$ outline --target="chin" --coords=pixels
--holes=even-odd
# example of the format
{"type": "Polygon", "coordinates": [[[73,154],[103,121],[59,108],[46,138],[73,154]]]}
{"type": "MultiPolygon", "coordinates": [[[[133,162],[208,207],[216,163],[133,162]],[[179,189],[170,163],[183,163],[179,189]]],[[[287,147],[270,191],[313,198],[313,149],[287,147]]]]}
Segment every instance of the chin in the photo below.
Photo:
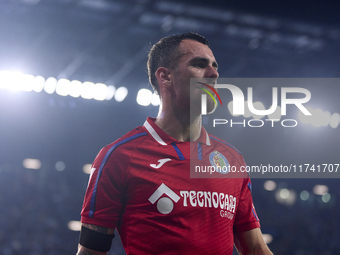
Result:
{"type": "Polygon", "coordinates": [[[214,102],[210,97],[207,101],[207,112],[208,114],[212,113],[216,110],[217,104],[216,106],[214,102]]]}

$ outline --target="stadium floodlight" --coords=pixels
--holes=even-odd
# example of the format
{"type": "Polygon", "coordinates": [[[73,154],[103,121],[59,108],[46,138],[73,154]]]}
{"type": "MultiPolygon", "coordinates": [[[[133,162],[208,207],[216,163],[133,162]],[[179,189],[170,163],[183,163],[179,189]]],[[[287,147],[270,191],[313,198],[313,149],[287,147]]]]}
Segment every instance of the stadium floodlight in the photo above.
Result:
{"type": "Polygon", "coordinates": [[[116,90],[115,86],[111,85],[108,86],[107,94],[105,99],[108,100],[110,100],[114,97],[116,90]]]}
{"type": "MultiPolygon", "coordinates": [[[[29,92],[33,91],[39,93],[44,90],[46,93],[51,94],[55,93],[61,96],[71,96],[76,98],[80,96],[85,99],[93,99],[101,101],[106,100],[110,100],[114,97],[119,102],[123,101],[126,97],[128,93],[127,87],[120,87],[118,93],[114,85],[107,86],[106,84],[100,83],[95,84],[87,81],[83,83],[77,80],[70,80],[63,78],[58,80],[53,77],[45,78],[41,76],[34,76],[30,74],[24,74],[14,71],[0,70],[0,89],[3,89],[15,91],[24,91],[29,92]]],[[[157,104],[157,100],[155,100],[155,104],[157,104]]]]}
{"type": "Polygon", "coordinates": [[[331,199],[331,195],[329,193],[325,193],[327,194],[322,195],[321,199],[324,203],[328,203],[331,199]]]}
{"type": "MultiPolygon", "coordinates": [[[[257,110],[265,110],[264,104],[262,102],[258,101],[257,101],[253,103],[253,107],[257,110]]],[[[256,115],[252,113],[251,117],[252,116],[255,119],[260,119],[264,117],[264,115],[256,115]]]]}
{"type": "Polygon", "coordinates": [[[69,95],[70,85],[70,81],[67,79],[59,79],[56,86],[56,93],[61,96],[65,96],[69,95]]]}
{"type": "Polygon", "coordinates": [[[322,118],[321,121],[321,125],[324,127],[326,127],[330,124],[331,114],[329,111],[325,111],[327,112],[323,112],[322,118]]]}
{"type": "Polygon", "coordinates": [[[25,167],[27,169],[40,169],[42,164],[41,165],[41,161],[37,159],[25,158],[27,159],[24,159],[22,163],[23,167],[25,167]]]}
{"type": "Polygon", "coordinates": [[[311,116],[307,116],[305,115],[300,111],[298,115],[299,118],[302,123],[306,124],[310,124],[315,127],[325,127],[330,126],[333,128],[337,128],[340,122],[340,116],[337,112],[332,115],[329,111],[323,111],[320,109],[314,109],[307,107],[306,109],[312,114],[311,116]]]}
{"type": "Polygon", "coordinates": [[[264,240],[266,244],[268,244],[272,242],[273,240],[273,236],[269,234],[262,234],[264,240]]]}
{"type": "Polygon", "coordinates": [[[69,95],[76,98],[81,96],[81,91],[82,83],[80,81],[76,80],[72,80],[70,83],[69,95]]]}
{"type": "Polygon", "coordinates": [[[248,106],[248,101],[244,101],[244,115],[242,115],[246,118],[250,118],[252,115],[252,114],[249,109],[248,106]]]}
{"type": "Polygon", "coordinates": [[[65,163],[62,161],[58,161],[57,163],[56,161],[55,168],[57,171],[64,171],[66,167],[65,163]]]}
{"type": "Polygon", "coordinates": [[[313,193],[316,195],[323,195],[327,193],[328,193],[329,190],[328,186],[324,185],[315,185],[313,188],[313,193]]]}
{"type": "Polygon", "coordinates": [[[288,199],[290,195],[290,191],[288,189],[284,188],[282,189],[281,189],[279,193],[281,198],[284,199],[288,199]]]}
{"type": "Polygon", "coordinates": [[[87,99],[93,99],[94,94],[95,90],[95,86],[94,83],[90,82],[84,82],[82,85],[81,89],[81,93],[80,94],[82,98],[87,99]]]}
{"type": "MultiPolygon", "coordinates": [[[[304,114],[300,111],[299,110],[298,116],[300,121],[305,124],[310,124],[312,120],[312,118],[313,114],[312,116],[308,116],[304,114]]],[[[306,107],[307,110],[312,113],[313,109],[309,107],[306,107]]]]}
{"type": "Polygon", "coordinates": [[[128,93],[128,91],[126,87],[119,87],[116,91],[115,96],[114,96],[116,101],[118,102],[122,102],[126,97],[128,93]]]}
{"type": "Polygon", "coordinates": [[[86,174],[91,174],[92,164],[85,164],[84,166],[83,164],[82,171],[86,174]]]}
{"type": "Polygon", "coordinates": [[[106,85],[101,83],[97,83],[96,85],[95,83],[94,90],[94,99],[97,100],[101,101],[105,100],[107,96],[108,88],[106,85]]]}
{"type": "Polygon", "coordinates": [[[232,114],[234,113],[233,109],[233,105],[234,105],[233,101],[230,101],[228,104],[228,109],[230,113],[233,117],[242,116],[240,115],[236,114],[232,114]]]}
{"type": "Polygon", "coordinates": [[[36,76],[35,79],[33,86],[33,91],[34,91],[38,93],[42,92],[42,91],[44,87],[45,82],[45,78],[41,76],[36,76]]]}
{"type": "Polygon", "coordinates": [[[264,189],[268,191],[273,191],[275,190],[277,186],[276,182],[271,180],[267,180],[264,184],[264,189]]]}
{"type": "Polygon", "coordinates": [[[307,201],[309,199],[310,195],[308,191],[304,190],[300,193],[300,199],[303,201],[307,201]]]}
{"type": "Polygon", "coordinates": [[[323,118],[324,114],[322,110],[320,109],[315,109],[311,112],[312,114],[312,120],[311,122],[312,126],[317,127],[318,127],[322,126],[323,122],[323,118]]]}
{"type": "Polygon", "coordinates": [[[330,126],[335,129],[336,128],[339,126],[340,121],[340,117],[339,113],[335,113],[331,116],[330,121],[330,126]]]}
{"type": "Polygon", "coordinates": [[[282,115],[281,114],[281,107],[279,106],[278,105],[276,109],[272,114],[268,115],[268,119],[272,120],[272,121],[276,122],[280,121],[282,115]]]}
{"type": "Polygon", "coordinates": [[[9,71],[3,70],[1,71],[0,72],[0,89],[6,89],[7,87],[7,74],[8,76],[7,72],[9,71]]]}
{"type": "Polygon", "coordinates": [[[152,97],[152,93],[149,89],[145,89],[143,88],[138,91],[136,100],[138,104],[143,106],[147,106],[151,104],[152,97]]]}
{"type": "Polygon", "coordinates": [[[50,77],[46,79],[44,86],[44,91],[49,94],[53,94],[55,92],[56,88],[57,82],[56,78],[52,77],[50,77]]]}
{"type": "Polygon", "coordinates": [[[288,205],[292,205],[295,203],[296,199],[296,193],[294,190],[290,189],[283,188],[276,191],[275,197],[276,201],[282,204],[288,205]]]}
{"type": "Polygon", "coordinates": [[[159,106],[160,104],[160,98],[158,94],[154,93],[153,92],[151,103],[153,106],[159,106]]]}
{"type": "Polygon", "coordinates": [[[33,75],[27,74],[20,74],[17,80],[18,84],[18,89],[28,92],[32,91],[35,83],[35,77],[33,75]]]}
{"type": "Polygon", "coordinates": [[[80,221],[76,221],[72,220],[73,221],[69,221],[68,224],[68,228],[73,231],[80,231],[81,229],[81,225],[82,225],[80,221]]]}
{"type": "Polygon", "coordinates": [[[22,73],[14,71],[9,71],[5,70],[0,72],[0,88],[7,89],[14,91],[17,91],[21,89],[22,81],[22,73]]]}

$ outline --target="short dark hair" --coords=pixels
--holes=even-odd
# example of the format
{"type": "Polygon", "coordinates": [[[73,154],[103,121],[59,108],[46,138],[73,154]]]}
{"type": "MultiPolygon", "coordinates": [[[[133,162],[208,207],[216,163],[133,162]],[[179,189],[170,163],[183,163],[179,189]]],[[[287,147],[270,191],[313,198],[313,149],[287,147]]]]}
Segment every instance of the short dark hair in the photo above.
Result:
{"type": "Polygon", "coordinates": [[[178,49],[179,44],[185,39],[189,39],[197,41],[201,43],[210,47],[209,42],[202,36],[196,33],[189,32],[184,34],[174,35],[163,38],[153,45],[148,55],[148,59],[147,66],[148,70],[149,80],[155,91],[160,95],[159,86],[155,74],[156,71],[159,67],[174,68],[181,54],[178,49]]]}

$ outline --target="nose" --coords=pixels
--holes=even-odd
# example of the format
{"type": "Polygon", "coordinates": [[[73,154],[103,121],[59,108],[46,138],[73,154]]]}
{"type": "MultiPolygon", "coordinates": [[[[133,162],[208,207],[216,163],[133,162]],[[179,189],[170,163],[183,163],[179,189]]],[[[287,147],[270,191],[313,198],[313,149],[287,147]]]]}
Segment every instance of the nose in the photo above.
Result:
{"type": "Polygon", "coordinates": [[[215,67],[214,67],[211,65],[209,65],[206,71],[206,78],[212,78],[217,79],[219,76],[219,74],[215,67]]]}

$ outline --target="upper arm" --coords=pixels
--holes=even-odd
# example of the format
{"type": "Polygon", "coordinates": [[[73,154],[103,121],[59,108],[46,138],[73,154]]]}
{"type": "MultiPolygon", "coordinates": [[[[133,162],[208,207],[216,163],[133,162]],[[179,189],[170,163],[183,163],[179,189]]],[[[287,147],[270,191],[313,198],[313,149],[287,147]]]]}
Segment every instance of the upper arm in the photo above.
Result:
{"type": "Polygon", "coordinates": [[[125,171],[128,160],[124,157],[124,153],[117,149],[113,151],[115,144],[102,148],[92,165],[93,172],[90,177],[83,204],[81,214],[81,222],[100,226],[105,226],[112,229],[116,228],[117,223],[119,220],[124,207],[125,199],[125,171]]]}
{"type": "Polygon", "coordinates": [[[250,230],[242,232],[236,232],[234,235],[234,239],[235,245],[240,255],[273,255],[264,241],[260,228],[255,228],[250,230]]]}

